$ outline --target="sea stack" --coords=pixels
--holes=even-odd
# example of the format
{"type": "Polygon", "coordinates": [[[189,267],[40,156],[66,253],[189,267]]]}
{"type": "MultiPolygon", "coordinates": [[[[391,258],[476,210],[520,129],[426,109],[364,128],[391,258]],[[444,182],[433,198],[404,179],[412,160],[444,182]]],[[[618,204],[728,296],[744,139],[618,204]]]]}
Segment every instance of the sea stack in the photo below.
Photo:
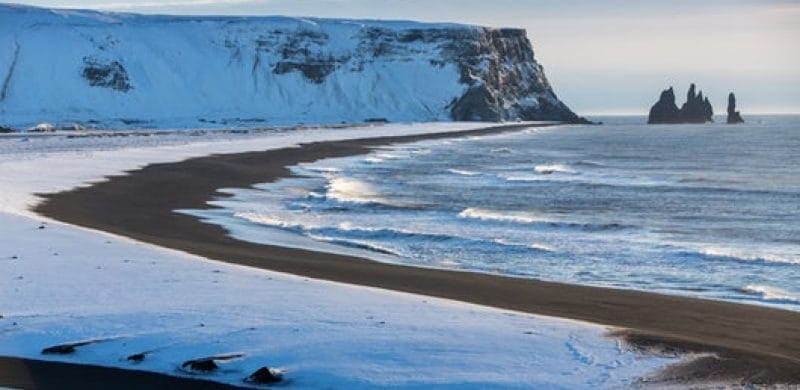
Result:
{"type": "Polygon", "coordinates": [[[674,90],[671,86],[668,90],[663,90],[658,101],[651,109],[649,114],[648,123],[651,124],[678,123],[678,119],[680,116],[680,112],[675,102],[675,97],[674,90]]]}
{"type": "Polygon", "coordinates": [[[741,116],[740,112],[736,110],[736,100],[735,96],[733,92],[731,92],[728,97],[727,118],[727,124],[734,124],[745,123],[741,116]]]}
{"type": "Polygon", "coordinates": [[[687,100],[679,110],[675,103],[675,95],[672,87],[662,92],[658,102],[651,108],[648,120],[648,124],[667,124],[690,123],[702,123],[713,122],[713,108],[708,98],[703,96],[702,91],[696,92],[696,88],[695,84],[691,84],[687,94],[687,100]]]}

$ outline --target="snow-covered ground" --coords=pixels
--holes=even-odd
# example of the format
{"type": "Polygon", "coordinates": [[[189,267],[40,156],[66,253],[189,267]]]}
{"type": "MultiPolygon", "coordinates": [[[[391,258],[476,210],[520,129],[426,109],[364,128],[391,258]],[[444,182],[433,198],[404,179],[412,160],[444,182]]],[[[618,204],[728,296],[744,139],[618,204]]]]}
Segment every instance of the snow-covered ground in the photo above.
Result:
{"type": "Polygon", "coordinates": [[[210,127],[251,126],[305,123],[350,123],[383,118],[394,122],[463,119],[578,119],[553,93],[524,31],[455,24],[283,17],[235,17],[159,16],[42,8],[0,3],[0,125],[25,129],[46,121],[59,127],[118,128],[210,127]],[[480,92],[464,104],[457,103],[474,87],[480,92]]]}
{"type": "Polygon", "coordinates": [[[207,375],[208,379],[235,384],[263,365],[283,369],[293,388],[329,387],[342,388],[386,386],[409,387],[533,387],[590,388],[623,386],[671,361],[663,358],[644,357],[623,351],[602,326],[512,312],[446,300],[316,280],[221,263],[103,233],[46,220],[26,210],[36,199],[34,193],[64,190],[152,162],[168,162],[211,153],[237,152],[282,147],[302,142],[381,135],[452,131],[481,126],[473,124],[435,124],[251,134],[190,136],[178,134],[149,137],[68,138],[64,137],[0,138],[0,315],[0,355],[47,359],[139,369],[189,376],[178,368],[186,360],[230,353],[243,353],[242,357],[222,363],[217,373],[207,375]],[[40,351],[50,345],[98,339],[69,356],[40,355],[40,351]],[[150,351],[139,364],[126,361],[126,355],[150,351]]]}

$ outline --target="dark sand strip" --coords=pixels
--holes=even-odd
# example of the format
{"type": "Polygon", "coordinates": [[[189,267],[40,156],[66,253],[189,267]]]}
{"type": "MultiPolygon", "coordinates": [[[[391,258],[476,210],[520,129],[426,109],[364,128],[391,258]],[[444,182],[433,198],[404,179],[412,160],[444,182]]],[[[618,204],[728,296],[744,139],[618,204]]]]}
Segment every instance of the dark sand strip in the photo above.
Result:
{"type": "Polygon", "coordinates": [[[49,389],[60,390],[64,389],[103,390],[179,389],[198,390],[227,390],[242,389],[242,387],[236,387],[200,379],[186,378],[135,370],[127,370],[105,367],[14,358],[0,357],[0,386],[24,389],[49,389]]]}
{"type": "Polygon", "coordinates": [[[755,356],[765,362],[774,361],[785,377],[800,383],[800,313],[763,307],[642,292],[573,285],[467,272],[427,269],[381,263],[359,258],[243,242],[229,237],[221,226],[202,223],[193,217],[173,212],[178,209],[208,209],[207,201],[224,196],[216,191],[221,188],[243,188],[258,183],[272,182],[291,175],[287,167],[326,158],[366,154],[374,147],[382,145],[520,130],[529,126],[510,125],[456,133],[389,137],[345,141],[313,143],[271,151],[207,156],[176,163],[154,164],[85,188],[44,196],[45,201],[34,210],[49,217],[69,223],[105,231],[222,261],[322,279],[446,298],[517,311],[567,318],[632,329],[637,333],[668,342],[694,343],[733,356],[737,353],[755,356]]]}

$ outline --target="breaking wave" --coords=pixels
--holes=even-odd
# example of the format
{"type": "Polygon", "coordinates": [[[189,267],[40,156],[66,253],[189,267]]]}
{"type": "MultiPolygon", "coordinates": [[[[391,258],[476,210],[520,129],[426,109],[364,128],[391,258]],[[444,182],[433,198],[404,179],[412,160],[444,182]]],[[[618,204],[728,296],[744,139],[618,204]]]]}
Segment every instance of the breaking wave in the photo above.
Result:
{"type": "Polygon", "coordinates": [[[800,302],[800,296],[792,294],[780,289],[772,287],[760,285],[748,285],[740,289],[741,292],[747,294],[760,296],[764,301],[781,301],[800,302]]]}
{"type": "MultiPolygon", "coordinates": [[[[572,229],[586,231],[605,231],[625,229],[634,226],[628,226],[615,223],[602,224],[567,222],[558,221],[530,212],[496,211],[477,208],[466,208],[458,214],[458,217],[494,222],[525,224],[540,224],[550,228],[561,229],[572,229]]],[[[533,249],[542,249],[540,248],[530,247],[533,249]]]]}
{"type": "Polygon", "coordinates": [[[529,244],[513,242],[505,239],[495,239],[494,242],[500,245],[512,247],[523,247],[534,250],[544,252],[556,252],[557,250],[553,247],[545,244],[537,243],[533,243],[529,244]]]}
{"type": "Polygon", "coordinates": [[[478,176],[482,174],[479,172],[466,170],[454,169],[448,169],[447,171],[454,174],[464,176],[478,176]]]}
{"type": "Polygon", "coordinates": [[[378,190],[369,184],[356,179],[344,177],[335,177],[331,179],[326,187],[326,197],[340,202],[361,203],[375,203],[389,205],[394,205],[393,203],[383,198],[378,190]]]}
{"type": "Polygon", "coordinates": [[[234,217],[242,219],[254,223],[289,230],[299,231],[300,230],[308,230],[316,228],[317,226],[310,225],[297,222],[291,222],[276,215],[247,212],[239,212],[234,213],[234,217]]]}
{"type": "Polygon", "coordinates": [[[544,165],[538,165],[534,167],[535,172],[545,175],[553,174],[558,173],[570,174],[574,174],[577,172],[569,167],[565,165],[561,164],[546,164],[544,165]]]}
{"type": "Polygon", "coordinates": [[[552,221],[533,213],[521,212],[513,212],[509,211],[503,212],[489,210],[477,208],[466,208],[457,215],[461,218],[466,218],[504,222],[510,222],[526,224],[539,223],[550,223],[552,221]]]}
{"type": "Polygon", "coordinates": [[[758,253],[748,252],[743,250],[713,246],[700,249],[700,253],[705,256],[719,258],[724,258],[742,261],[758,261],[772,263],[795,264],[800,264],[800,257],[793,258],[791,257],[772,254],[758,253]]]}
{"type": "Polygon", "coordinates": [[[321,235],[309,234],[308,237],[315,240],[351,248],[365,250],[391,256],[402,257],[402,254],[389,247],[368,241],[323,236],[321,235]]]}

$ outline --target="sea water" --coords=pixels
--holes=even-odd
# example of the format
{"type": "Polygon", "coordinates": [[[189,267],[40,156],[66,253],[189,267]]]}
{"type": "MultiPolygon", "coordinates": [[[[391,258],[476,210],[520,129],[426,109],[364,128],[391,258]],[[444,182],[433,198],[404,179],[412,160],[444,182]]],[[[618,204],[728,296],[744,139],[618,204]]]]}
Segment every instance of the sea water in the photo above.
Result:
{"type": "Polygon", "coordinates": [[[581,284],[650,291],[761,304],[800,310],[800,116],[766,116],[749,118],[745,125],[643,125],[644,118],[606,118],[606,125],[534,128],[509,134],[431,141],[383,147],[367,155],[318,161],[293,168],[294,177],[245,189],[227,189],[234,196],[213,202],[223,209],[191,212],[210,222],[226,226],[234,237],[250,241],[342,253],[408,265],[454,269],[581,284]]]}

